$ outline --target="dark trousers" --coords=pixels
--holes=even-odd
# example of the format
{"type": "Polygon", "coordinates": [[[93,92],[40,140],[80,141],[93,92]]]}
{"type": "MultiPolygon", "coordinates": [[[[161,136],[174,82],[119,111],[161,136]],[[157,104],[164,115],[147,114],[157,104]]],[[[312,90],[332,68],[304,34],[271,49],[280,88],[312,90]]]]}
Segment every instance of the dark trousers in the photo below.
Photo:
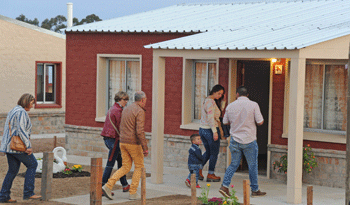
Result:
{"type": "MultiPolygon", "coordinates": [[[[115,163],[115,161],[117,161],[118,167],[118,169],[122,167],[122,159],[120,151],[119,142],[119,140],[116,146],[117,146],[112,159],[113,160],[109,161],[110,156],[111,156],[115,141],[115,139],[113,138],[104,137],[104,141],[106,146],[109,150],[108,158],[107,162],[103,175],[102,181],[102,185],[106,184],[111,175],[111,173],[114,167],[115,163]]],[[[127,186],[128,184],[127,180],[125,175],[119,179],[123,187],[127,186]]]]}
{"type": "Polygon", "coordinates": [[[218,141],[214,141],[213,137],[213,133],[211,129],[206,129],[200,128],[199,130],[199,134],[201,137],[201,139],[206,150],[206,151],[203,155],[204,160],[202,165],[204,166],[207,162],[209,159],[209,173],[214,173],[219,152],[220,146],[220,135],[218,141]]]}
{"type": "Polygon", "coordinates": [[[36,169],[38,164],[36,159],[33,154],[29,155],[27,153],[23,153],[17,154],[6,153],[7,158],[8,162],[8,171],[4,179],[0,193],[0,202],[4,202],[10,199],[11,189],[13,181],[16,176],[17,175],[20,168],[20,164],[23,163],[27,168],[26,174],[25,177],[23,195],[23,199],[26,199],[34,195],[35,181],[35,177],[36,169]]]}

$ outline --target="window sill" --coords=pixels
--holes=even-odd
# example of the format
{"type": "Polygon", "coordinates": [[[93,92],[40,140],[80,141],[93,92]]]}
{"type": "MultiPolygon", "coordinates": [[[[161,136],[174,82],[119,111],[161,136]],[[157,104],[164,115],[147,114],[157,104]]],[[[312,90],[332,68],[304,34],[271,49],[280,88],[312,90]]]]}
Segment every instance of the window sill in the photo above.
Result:
{"type": "Polygon", "coordinates": [[[34,110],[35,109],[50,108],[62,108],[62,106],[58,104],[35,104],[34,110]]]}
{"type": "Polygon", "coordinates": [[[198,132],[200,125],[199,123],[190,123],[188,124],[182,125],[181,124],[180,129],[193,130],[197,130],[198,132]]]}
{"type": "MultiPolygon", "coordinates": [[[[333,134],[316,132],[303,132],[303,136],[304,140],[316,141],[323,142],[337,143],[342,144],[346,144],[346,136],[337,134],[333,134]]],[[[283,133],[282,136],[282,138],[288,138],[288,134],[283,133]]]]}
{"type": "Polygon", "coordinates": [[[95,121],[98,122],[103,122],[104,124],[106,116],[104,116],[102,117],[95,118],[95,121]]]}

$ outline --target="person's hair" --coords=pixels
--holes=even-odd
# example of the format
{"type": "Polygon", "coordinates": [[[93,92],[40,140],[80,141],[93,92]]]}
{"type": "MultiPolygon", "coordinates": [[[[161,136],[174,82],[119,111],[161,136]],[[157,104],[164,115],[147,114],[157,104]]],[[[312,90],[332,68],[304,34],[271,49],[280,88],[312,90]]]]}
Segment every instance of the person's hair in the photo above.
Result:
{"type": "Polygon", "coordinates": [[[190,137],[191,143],[194,143],[192,142],[196,139],[194,138],[201,136],[198,134],[192,134],[190,137]]]}
{"type": "Polygon", "coordinates": [[[21,107],[26,108],[30,107],[30,102],[34,100],[34,104],[36,101],[33,95],[29,94],[30,93],[26,93],[22,95],[18,101],[17,104],[18,105],[23,106],[21,107]]]}
{"type": "Polygon", "coordinates": [[[115,102],[118,102],[122,100],[123,99],[129,100],[129,97],[127,93],[123,91],[120,91],[116,93],[114,98],[115,102]]]}
{"type": "Polygon", "coordinates": [[[221,98],[217,99],[215,99],[215,102],[218,107],[220,111],[221,112],[222,112],[221,107],[221,103],[224,98],[225,90],[223,86],[219,84],[218,84],[214,86],[210,92],[209,95],[213,95],[213,94],[222,90],[223,90],[223,96],[222,94],[221,98]]]}
{"type": "Polygon", "coordinates": [[[237,92],[239,95],[240,96],[247,96],[248,95],[247,88],[243,86],[241,86],[237,88],[237,92]]]}
{"type": "Polygon", "coordinates": [[[135,102],[139,102],[140,101],[144,98],[146,98],[146,94],[142,91],[139,91],[135,92],[134,98],[135,102]]]}

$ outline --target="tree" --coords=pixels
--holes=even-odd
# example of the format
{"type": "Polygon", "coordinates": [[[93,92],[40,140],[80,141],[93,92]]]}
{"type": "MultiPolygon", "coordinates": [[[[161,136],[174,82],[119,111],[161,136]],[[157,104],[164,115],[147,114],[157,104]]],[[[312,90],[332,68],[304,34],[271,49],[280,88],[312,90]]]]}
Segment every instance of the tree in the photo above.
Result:
{"type": "MultiPolygon", "coordinates": [[[[67,28],[67,20],[65,16],[61,15],[57,15],[55,18],[51,18],[51,19],[46,18],[41,24],[41,28],[43,28],[54,31],[59,33],[63,33],[59,30],[62,29],[67,28]]],[[[90,15],[86,16],[87,17],[79,21],[78,18],[73,17],[73,26],[81,25],[94,22],[101,21],[103,21],[97,15],[93,14],[90,15]]],[[[25,17],[25,15],[21,14],[20,16],[16,17],[16,19],[34,25],[39,26],[39,22],[37,18],[36,17],[33,21],[25,17]]]]}

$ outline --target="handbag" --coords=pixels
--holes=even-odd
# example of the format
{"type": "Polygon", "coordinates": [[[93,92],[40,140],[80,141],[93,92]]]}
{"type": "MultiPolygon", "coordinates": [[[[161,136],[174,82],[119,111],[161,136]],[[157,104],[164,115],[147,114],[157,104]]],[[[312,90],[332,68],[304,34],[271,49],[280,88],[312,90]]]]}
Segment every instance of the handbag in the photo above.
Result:
{"type": "MultiPolygon", "coordinates": [[[[27,148],[26,149],[26,145],[23,142],[19,136],[12,136],[10,144],[10,148],[13,150],[23,152],[25,152],[27,148]]],[[[11,126],[9,121],[9,126],[10,136],[12,135],[11,132],[11,126]]]]}
{"type": "MultiPolygon", "coordinates": [[[[116,150],[116,146],[117,146],[118,141],[116,138],[114,145],[110,156],[108,160],[108,161],[112,161],[114,154],[116,150]]],[[[113,123],[111,119],[111,115],[110,117],[111,113],[109,109],[109,114],[108,112],[110,122],[116,131],[119,136],[120,136],[120,132],[119,131],[113,123]]]]}

